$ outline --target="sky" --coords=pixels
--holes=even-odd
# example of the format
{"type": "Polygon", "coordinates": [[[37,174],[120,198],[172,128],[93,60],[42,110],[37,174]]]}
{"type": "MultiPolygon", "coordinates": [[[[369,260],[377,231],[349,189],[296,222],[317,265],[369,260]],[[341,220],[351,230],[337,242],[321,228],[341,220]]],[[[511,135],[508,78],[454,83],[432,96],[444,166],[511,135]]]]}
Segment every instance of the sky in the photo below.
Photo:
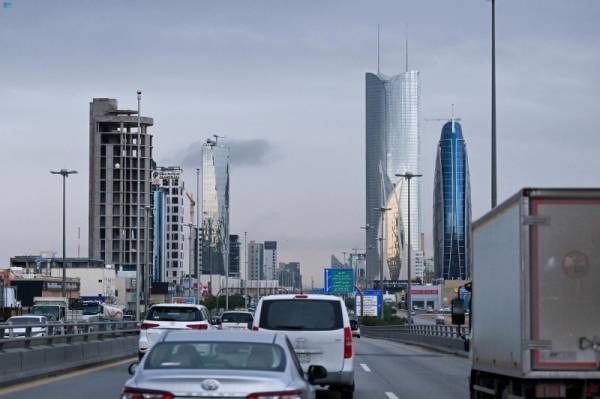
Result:
{"type": "MultiPolygon", "coordinates": [[[[160,165],[182,165],[186,171],[186,191],[195,192],[195,168],[199,166],[198,145],[214,134],[224,135],[232,146],[230,231],[257,241],[278,240],[279,261],[300,261],[305,285],[320,286],[332,253],[342,260],[344,252],[364,248],[365,198],[365,73],[377,70],[377,24],[381,26],[381,72],[390,76],[405,70],[405,38],[409,41],[409,68],[419,70],[422,85],[421,116],[422,206],[426,256],[431,256],[433,185],[436,148],[443,122],[425,119],[450,118],[452,103],[461,122],[469,156],[474,221],[490,209],[491,53],[491,2],[483,0],[341,1],[170,1],[12,0],[0,10],[0,177],[5,186],[0,201],[0,267],[8,265],[10,256],[55,251],[60,257],[62,241],[62,179],[48,172],[63,167],[80,171],[67,181],[67,256],[87,256],[89,103],[95,97],[117,98],[120,108],[136,109],[136,90],[143,90],[142,115],[154,117],[154,157],[160,165]]],[[[600,149],[600,0],[496,0],[498,199],[500,203],[523,187],[599,187],[600,149]]]]}

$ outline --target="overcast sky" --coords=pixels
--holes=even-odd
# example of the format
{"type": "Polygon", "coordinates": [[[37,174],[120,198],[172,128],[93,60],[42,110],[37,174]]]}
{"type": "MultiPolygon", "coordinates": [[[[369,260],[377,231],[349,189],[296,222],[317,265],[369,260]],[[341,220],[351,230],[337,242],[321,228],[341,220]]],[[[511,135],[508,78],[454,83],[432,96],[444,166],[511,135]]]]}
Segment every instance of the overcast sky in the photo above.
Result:
{"type": "MultiPolygon", "coordinates": [[[[364,247],[364,211],[365,73],[377,71],[377,23],[381,24],[382,72],[390,76],[404,70],[404,39],[409,34],[409,67],[421,71],[423,118],[449,118],[453,103],[461,121],[469,155],[474,220],[490,208],[490,39],[491,3],[483,0],[343,1],[83,1],[12,0],[12,7],[0,9],[0,179],[4,183],[0,203],[0,266],[8,265],[10,256],[52,250],[61,255],[61,179],[48,171],[65,167],[81,172],[68,180],[67,255],[77,255],[77,227],[81,227],[81,255],[87,256],[89,101],[95,97],[118,98],[120,108],[136,108],[136,89],[143,89],[142,114],[154,118],[154,157],[161,165],[180,164],[186,168],[186,188],[195,193],[194,156],[198,144],[213,134],[225,135],[232,142],[231,207],[231,232],[259,241],[278,240],[280,261],[300,261],[305,284],[322,285],[322,268],[328,266],[330,255],[364,247]]],[[[600,155],[600,0],[500,0],[496,2],[497,54],[498,201],[502,201],[524,186],[599,186],[600,155]]],[[[435,153],[443,121],[422,122],[423,223],[427,255],[431,256],[432,196],[435,153]]]]}

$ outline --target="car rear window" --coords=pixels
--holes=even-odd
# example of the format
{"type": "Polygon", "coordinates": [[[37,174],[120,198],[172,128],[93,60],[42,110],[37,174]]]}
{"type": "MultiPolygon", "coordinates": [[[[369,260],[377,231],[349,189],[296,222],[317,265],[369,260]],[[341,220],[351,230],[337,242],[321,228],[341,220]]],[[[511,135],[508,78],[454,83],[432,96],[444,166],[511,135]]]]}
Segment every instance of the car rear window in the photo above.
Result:
{"type": "Polygon", "coordinates": [[[172,321],[176,322],[183,321],[202,321],[203,317],[201,311],[192,307],[176,307],[156,306],[151,308],[145,320],[164,321],[172,321]]]}
{"type": "Polygon", "coordinates": [[[271,330],[293,330],[316,331],[335,330],[343,328],[343,320],[341,306],[339,301],[322,300],[290,299],[288,300],[265,300],[262,305],[259,327],[271,330]]]}
{"type": "Polygon", "coordinates": [[[247,313],[237,313],[231,312],[229,313],[223,313],[221,317],[221,322],[228,323],[247,323],[253,321],[253,319],[251,315],[247,313]]]}
{"type": "Polygon", "coordinates": [[[237,369],[272,371],[284,371],[286,366],[286,355],[283,349],[279,345],[247,342],[220,341],[222,342],[162,342],[153,347],[143,367],[147,369],[237,369]]]}

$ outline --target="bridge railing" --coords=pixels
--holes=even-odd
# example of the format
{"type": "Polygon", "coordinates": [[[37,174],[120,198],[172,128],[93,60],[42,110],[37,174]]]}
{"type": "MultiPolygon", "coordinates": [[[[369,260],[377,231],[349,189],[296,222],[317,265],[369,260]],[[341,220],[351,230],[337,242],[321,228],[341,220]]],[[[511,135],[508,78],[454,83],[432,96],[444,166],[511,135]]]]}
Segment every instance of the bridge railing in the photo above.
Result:
{"type": "Polygon", "coordinates": [[[461,355],[467,355],[464,351],[464,338],[468,333],[468,328],[449,325],[400,325],[370,326],[360,325],[362,335],[369,337],[386,339],[415,344],[427,346],[438,349],[445,350],[461,355]]]}

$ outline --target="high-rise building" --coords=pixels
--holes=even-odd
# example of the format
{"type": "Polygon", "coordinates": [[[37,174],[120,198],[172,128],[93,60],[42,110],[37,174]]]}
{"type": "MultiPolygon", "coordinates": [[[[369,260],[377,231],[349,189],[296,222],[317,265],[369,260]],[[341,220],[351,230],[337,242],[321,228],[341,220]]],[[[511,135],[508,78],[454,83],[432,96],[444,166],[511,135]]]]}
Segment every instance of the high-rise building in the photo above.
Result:
{"type": "Polygon", "coordinates": [[[135,271],[138,263],[143,270],[148,267],[152,256],[152,223],[145,218],[152,215],[149,211],[151,204],[152,136],[147,129],[153,125],[153,118],[139,116],[137,111],[118,109],[117,99],[95,98],[90,104],[89,137],[90,150],[89,159],[89,258],[105,260],[106,264],[113,264],[117,271],[135,271]]]}
{"type": "Polygon", "coordinates": [[[240,246],[239,235],[230,235],[229,238],[229,269],[228,269],[230,277],[240,277],[240,246]]]}
{"type": "Polygon", "coordinates": [[[265,280],[264,265],[264,243],[258,243],[253,240],[248,243],[248,280],[265,280]]]}
{"type": "MultiPolygon", "coordinates": [[[[161,220],[162,223],[155,227],[163,228],[165,233],[161,235],[160,246],[155,246],[160,250],[162,255],[161,282],[170,282],[174,284],[180,284],[183,276],[184,242],[184,201],[183,196],[185,188],[183,177],[183,170],[177,166],[171,166],[167,167],[157,167],[152,173],[152,182],[155,189],[164,192],[164,197],[162,207],[163,214],[161,220]]],[[[154,237],[159,238],[156,233],[154,237]]],[[[155,219],[157,215],[155,212],[155,219]]]]}
{"type": "Polygon", "coordinates": [[[153,249],[152,272],[152,283],[166,282],[167,269],[166,262],[166,230],[167,208],[166,191],[158,186],[153,186],[153,249]]]}
{"type": "Polygon", "coordinates": [[[277,252],[277,241],[265,241],[264,244],[264,257],[263,255],[265,276],[267,280],[276,280],[277,278],[278,255],[277,252]]]}
{"type": "Polygon", "coordinates": [[[203,273],[225,275],[225,271],[229,264],[229,148],[216,140],[208,139],[202,148],[202,249],[203,273]]]}
{"type": "Polygon", "coordinates": [[[283,287],[287,289],[292,292],[296,290],[301,290],[303,286],[302,283],[302,277],[300,271],[300,262],[296,262],[282,263],[284,262],[280,263],[279,262],[278,275],[279,286],[283,287]]]}
{"type": "Polygon", "coordinates": [[[409,242],[413,251],[420,251],[421,219],[421,184],[419,179],[414,179],[411,183],[411,214],[408,216],[408,194],[405,182],[394,175],[407,172],[419,173],[421,169],[420,162],[420,93],[419,72],[412,70],[390,77],[380,74],[366,73],[366,205],[367,285],[372,287],[374,279],[379,279],[382,257],[385,265],[383,278],[407,279],[405,247],[409,242]],[[382,255],[379,241],[382,223],[384,224],[384,249],[382,255]],[[409,216],[411,225],[411,237],[405,237],[409,216]],[[374,208],[392,208],[383,213],[374,208]]]}
{"type": "Polygon", "coordinates": [[[470,182],[466,146],[462,133],[461,125],[452,119],[443,126],[437,152],[434,186],[434,248],[435,276],[444,280],[459,279],[463,280],[470,278],[471,270],[471,238],[470,234],[471,216],[470,182]]]}

